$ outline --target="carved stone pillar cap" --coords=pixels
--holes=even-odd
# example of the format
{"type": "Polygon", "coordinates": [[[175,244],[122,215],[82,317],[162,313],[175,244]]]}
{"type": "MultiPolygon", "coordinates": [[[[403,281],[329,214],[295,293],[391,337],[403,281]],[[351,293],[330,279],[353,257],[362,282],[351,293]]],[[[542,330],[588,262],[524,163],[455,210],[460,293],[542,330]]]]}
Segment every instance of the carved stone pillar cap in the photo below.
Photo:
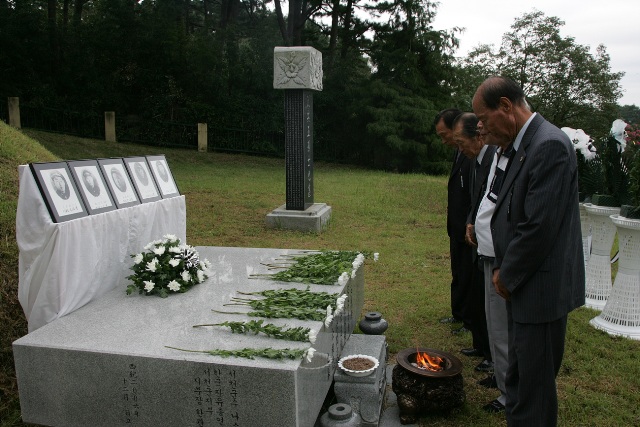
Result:
{"type": "Polygon", "coordinates": [[[312,47],[306,46],[298,46],[294,47],[274,47],[274,78],[273,83],[274,89],[307,89],[321,91],[323,74],[322,69],[322,54],[317,50],[312,47]]]}

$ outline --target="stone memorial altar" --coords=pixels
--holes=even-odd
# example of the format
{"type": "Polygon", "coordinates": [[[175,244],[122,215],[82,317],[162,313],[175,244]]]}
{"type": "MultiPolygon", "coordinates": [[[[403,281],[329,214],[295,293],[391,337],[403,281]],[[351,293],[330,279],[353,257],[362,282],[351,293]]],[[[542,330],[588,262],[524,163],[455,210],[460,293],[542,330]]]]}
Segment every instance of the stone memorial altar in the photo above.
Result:
{"type": "Polygon", "coordinates": [[[125,283],[74,312],[58,319],[15,341],[13,347],[23,420],[28,423],[61,426],[247,426],[309,427],[314,425],[332,381],[338,360],[362,309],[363,304],[364,272],[361,266],[346,284],[326,285],[309,285],[273,281],[267,278],[248,278],[253,274],[269,273],[266,266],[284,254],[296,254],[297,250],[205,247],[197,247],[200,256],[211,261],[213,274],[206,281],[184,294],[176,294],[166,298],[125,294],[125,283]],[[196,325],[247,320],[245,315],[216,313],[212,311],[242,311],[237,307],[225,307],[238,292],[251,292],[292,287],[304,290],[308,286],[311,291],[347,294],[344,312],[330,323],[292,319],[267,319],[276,325],[304,326],[318,332],[312,360],[285,360],[225,358],[204,353],[180,351],[169,347],[193,350],[260,348],[309,348],[310,343],[277,340],[261,335],[234,334],[225,327],[192,327],[196,325]]]}
{"type": "Polygon", "coordinates": [[[268,214],[266,220],[268,227],[283,228],[320,232],[326,225],[331,215],[331,208],[323,203],[314,203],[313,164],[313,90],[322,91],[322,57],[320,52],[309,46],[297,47],[274,47],[274,79],[273,84],[275,89],[284,89],[286,181],[286,203],[268,214]]]}

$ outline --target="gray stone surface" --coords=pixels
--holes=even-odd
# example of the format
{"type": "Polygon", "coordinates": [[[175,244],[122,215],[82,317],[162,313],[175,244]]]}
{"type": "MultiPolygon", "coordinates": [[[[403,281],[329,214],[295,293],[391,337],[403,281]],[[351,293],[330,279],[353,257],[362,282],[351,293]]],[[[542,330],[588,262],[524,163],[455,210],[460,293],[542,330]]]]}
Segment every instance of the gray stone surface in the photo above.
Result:
{"type": "Polygon", "coordinates": [[[313,232],[321,232],[326,228],[331,216],[331,207],[324,203],[315,203],[303,211],[291,210],[286,210],[286,204],[281,206],[274,210],[266,216],[266,223],[269,228],[280,228],[300,231],[313,232]]]}
{"type": "Polygon", "coordinates": [[[334,391],[338,402],[349,404],[355,412],[359,414],[362,419],[362,426],[373,427],[378,426],[386,388],[386,337],[382,335],[351,335],[342,351],[342,357],[354,354],[362,354],[377,358],[380,364],[372,374],[362,377],[349,376],[340,369],[336,370],[334,377],[334,391]]]}
{"type": "Polygon", "coordinates": [[[307,285],[276,282],[265,279],[249,279],[250,274],[269,272],[263,264],[272,262],[282,255],[300,252],[294,250],[199,247],[200,256],[213,262],[214,275],[185,294],[177,294],[165,299],[140,295],[125,295],[125,283],[97,300],[15,341],[13,345],[23,420],[29,423],[60,426],[115,426],[126,425],[155,426],[311,426],[316,419],[333,378],[339,356],[362,310],[364,281],[363,268],[345,287],[310,285],[310,290],[348,294],[344,316],[335,319],[329,328],[318,322],[271,318],[270,323],[309,327],[320,331],[315,346],[317,353],[311,364],[298,360],[277,361],[265,359],[224,358],[207,354],[176,351],[165,346],[197,350],[271,347],[276,348],[292,347],[307,348],[309,344],[270,339],[266,337],[232,334],[227,327],[192,328],[197,324],[247,320],[249,316],[215,313],[210,310],[243,311],[243,307],[224,307],[239,291],[248,292],[289,287],[305,288],[307,285]]]}
{"type": "Polygon", "coordinates": [[[274,76],[273,85],[274,89],[304,89],[321,91],[323,86],[322,53],[312,47],[306,46],[295,46],[293,47],[274,47],[274,76]]]}
{"type": "MultiPolygon", "coordinates": [[[[384,403],[380,421],[379,427],[399,427],[403,426],[400,421],[400,416],[399,409],[397,405],[397,397],[392,389],[392,374],[395,364],[387,364],[386,373],[386,377],[387,383],[384,403]]],[[[417,424],[407,424],[403,427],[408,427],[417,426],[417,424]]]]}

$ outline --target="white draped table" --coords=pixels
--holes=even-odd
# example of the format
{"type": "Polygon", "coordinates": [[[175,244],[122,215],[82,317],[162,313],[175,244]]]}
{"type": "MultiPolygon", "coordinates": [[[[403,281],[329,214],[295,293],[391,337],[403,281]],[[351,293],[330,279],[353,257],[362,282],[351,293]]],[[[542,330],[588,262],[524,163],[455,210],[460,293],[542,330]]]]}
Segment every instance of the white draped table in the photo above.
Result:
{"type": "Polygon", "coordinates": [[[53,223],[32,174],[28,166],[19,166],[20,188],[16,218],[16,233],[19,252],[19,281],[18,296],[28,321],[29,333],[58,318],[72,312],[117,286],[125,292],[126,278],[131,272],[130,268],[133,263],[130,255],[142,251],[146,244],[167,234],[174,234],[186,244],[186,206],[184,196],[170,198],[59,223],[53,223]]]}

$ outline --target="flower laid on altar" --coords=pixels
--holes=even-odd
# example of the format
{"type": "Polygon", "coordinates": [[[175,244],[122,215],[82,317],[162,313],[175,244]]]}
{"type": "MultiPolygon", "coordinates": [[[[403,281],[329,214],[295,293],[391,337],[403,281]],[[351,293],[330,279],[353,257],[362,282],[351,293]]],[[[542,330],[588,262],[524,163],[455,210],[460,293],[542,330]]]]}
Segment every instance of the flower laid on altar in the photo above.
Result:
{"type": "Polygon", "coordinates": [[[126,278],[134,283],[127,286],[126,293],[130,294],[137,290],[141,294],[154,294],[164,298],[171,293],[184,293],[195,285],[203,282],[211,273],[211,264],[207,259],[201,260],[198,253],[192,246],[181,244],[180,239],[173,235],[167,234],[160,240],[152,241],[144,247],[144,252],[131,255],[134,260],[134,264],[131,268],[134,273],[126,278]]]}
{"type": "Polygon", "coordinates": [[[372,257],[377,262],[379,254],[375,253],[352,251],[308,251],[301,254],[284,255],[278,263],[266,264],[270,270],[283,269],[279,272],[264,274],[252,274],[250,278],[266,278],[277,281],[306,283],[326,285],[337,285],[345,286],[351,278],[355,278],[357,271],[364,263],[365,259],[372,257]]]}

